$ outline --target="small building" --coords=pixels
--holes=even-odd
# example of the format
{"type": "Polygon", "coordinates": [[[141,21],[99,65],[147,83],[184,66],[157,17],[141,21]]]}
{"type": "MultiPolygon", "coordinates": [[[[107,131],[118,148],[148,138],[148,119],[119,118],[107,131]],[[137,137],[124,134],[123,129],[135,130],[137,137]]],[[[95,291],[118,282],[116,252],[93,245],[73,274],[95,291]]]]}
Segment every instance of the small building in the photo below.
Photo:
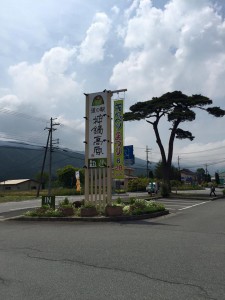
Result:
{"type": "Polygon", "coordinates": [[[182,169],[181,171],[180,169],[181,180],[183,183],[188,184],[194,184],[196,181],[196,173],[193,172],[187,169],[182,169]]]}
{"type": "Polygon", "coordinates": [[[17,191],[22,190],[20,191],[34,190],[38,189],[39,183],[38,181],[30,179],[16,179],[12,180],[8,180],[0,182],[0,190],[3,191],[8,190],[17,191]]]}
{"type": "MultiPolygon", "coordinates": [[[[115,179],[114,177],[114,173],[113,171],[112,175],[114,179],[113,180],[113,188],[117,190],[123,190],[127,191],[128,187],[128,183],[130,180],[139,178],[133,175],[134,171],[134,169],[126,166],[124,168],[124,179],[115,179]]],[[[114,169],[113,170],[114,172],[114,169]]]]}

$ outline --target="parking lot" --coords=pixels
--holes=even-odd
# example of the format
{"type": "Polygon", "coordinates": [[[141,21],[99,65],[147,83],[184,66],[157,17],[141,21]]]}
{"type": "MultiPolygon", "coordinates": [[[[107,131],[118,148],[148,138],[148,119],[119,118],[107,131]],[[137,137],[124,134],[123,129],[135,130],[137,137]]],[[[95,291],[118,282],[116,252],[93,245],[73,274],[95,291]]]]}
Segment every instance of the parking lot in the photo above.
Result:
{"type": "Polygon", "coordinates": [[[184,199],[172,199],[166,198],[162,199],[156,200],[156,202],[159,202],[165,205],[165,208],[169,210],[171,214],[172,213],[176,213],[183,210],[192,208],[193,207],[205,204],[211,199],[207,200],[202,200],[184,199]]]}

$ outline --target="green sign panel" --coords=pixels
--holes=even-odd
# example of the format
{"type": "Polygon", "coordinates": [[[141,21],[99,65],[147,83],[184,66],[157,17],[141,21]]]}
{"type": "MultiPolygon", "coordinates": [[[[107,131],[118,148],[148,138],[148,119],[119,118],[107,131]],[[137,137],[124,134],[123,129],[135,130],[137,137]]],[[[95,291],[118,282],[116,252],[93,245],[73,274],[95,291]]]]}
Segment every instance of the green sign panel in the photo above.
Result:
{"type": "Polygon", "coordinates": [[[117,179],[124,179],[124,157],[123,136],[123,100],[118,100],[114,101],[114,178],[117,179]]]}
{"type": "Polygon", "coordinates": [[[96,159],[89,159],[88,162],[88,167],[91,168],[106,168],[107,166],[107,158],[100,158],[96,159]]]}
{"type": "Polygon", "coordinates": [[[42,206],[47,205],[48,205],[52,208],[55,209],[55,196],[42,196],[42,206]]]}

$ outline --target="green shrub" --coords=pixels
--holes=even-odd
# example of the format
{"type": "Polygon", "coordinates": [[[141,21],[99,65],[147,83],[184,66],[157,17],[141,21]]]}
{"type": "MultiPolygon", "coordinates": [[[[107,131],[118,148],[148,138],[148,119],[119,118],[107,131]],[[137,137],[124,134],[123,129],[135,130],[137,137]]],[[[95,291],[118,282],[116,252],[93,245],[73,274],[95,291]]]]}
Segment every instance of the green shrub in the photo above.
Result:
{"type": "Polygon", "coordinates": [[[91,208],[95,207],[95,205],[91,203],[85,202],[87,203],[85,203],[80,207],[83,208],[91,208]]]}
{"type": "Polygon", "coordinates": [[[202,190],[204,189],[200,186],[196,185],[191,185],[183,184],[185,185],[181,185],[175,188],[178,188],[176,189],[181,191],[186,190],[192,190],[190,191],[195,190],[202,190]]]}
{"type": "MultiPolygon", "coordinates": [[[[154,201],[149,201],[142,199],[137,199],[133,198],[130,200],[130,204],[126,205],[125,205],[121,202],[122,203],[113,202],[108,205],[117,206],[122,206],[124,215],[138,215],[150,213],[158,211],[162,211],[166,209],[165,208],[164,205],[154,201]]],[[[63,208],[66,206],[70,205],[70,202],[69,204],[65,204],[65,206],[62,206],[55,210],[51,208],[47,205],[33,210],[25,213],[25,216],[36,217],[62,217],[64,216],[63,212],[63,208]]],[[[92,208],[96,206],[91,203],[87,203],[78,208],[75,212],[77,216],[80,216],[81,212],[81,208],[92,208]]],[[[99,215],[104,213],[104,209],[102,212],[98,207],[97,210],[99,215]]],[[[68,203],[68,201],[63,200],[62,202],[64,203],[68,203]]]]}
{"type": "Polygon", "coordinates": [[[135,202],[135,198],[133,197],[132,196],[129,200],[129,204],[134,204],[135,202]]]}
{"type": "Polygon", "coordinates": [[[135,179],[129,180],[128,185],[128,191],[132,192],[141,191],[146,191],[146,186],[147,186],[149,182],[149,178],[137,178],[135,179]]]}
{"type": "Polygon", "coordinates": [[[141,199],[136,199],[133,204],[128,205],[123,208],[123,210],[124,214],[129,215],[138,215],[142,214],[155,212],[157,211],[161,211],[165,210],[165,209],[164,205],[153,201],[148,201],[141,199]]]}
{"type": "Polygon", "coordinates": [[[169,197],[170,193],[169,187],[166,183],[162,183],[160,188],[160,192],[162,197],[167,197],[165,198],[169,197]]]}
{"type": "Polygon", "coordinates": [[[25,213],[25,216],[36,217],[60,217],[62,216],[62,212],[59,210],[55,210],[49,207],[50,208],[41,207],[39,208],[34,209],[36,210],[29,211],[25,213]]]}
{"type": "Polygon", "coordinates": [[[120,190],[116,189],[115,192],[117,194],[122,194],[126,193],[126,191],[122,189],[118,189],[120,190]]]}
{"type": "Polygon", "coordinates": [[[121,204],[122,202],[122,200],[119,196],[116,201],[117,204],[121,204]]]}
{"type": "Polygon", "coordinates": [[[63,215],[63,213],[59,210],[49,209],[51,210],[47,210],[44,215],[46,217],[62,217],[63,215]]]}
{"type": "Polygon", "coordinates": [[[130,209],[130,205],[127,205],[123,207],[123,214],[126,215],[130,215],[131,214],[130,209]]]}
{"type": "Polygon", "coordinates": [[[170,181],[171,187],[181,188],[180,187],[182,186],[182,182],[178,180],[172,180],[170,181]]]}
{"type": "Polygon", "coordinates": [[[73,207],[73,205],[69,200],[67,197],[65,199],[59,202],[59,207],[68,208],[73,207]]]}

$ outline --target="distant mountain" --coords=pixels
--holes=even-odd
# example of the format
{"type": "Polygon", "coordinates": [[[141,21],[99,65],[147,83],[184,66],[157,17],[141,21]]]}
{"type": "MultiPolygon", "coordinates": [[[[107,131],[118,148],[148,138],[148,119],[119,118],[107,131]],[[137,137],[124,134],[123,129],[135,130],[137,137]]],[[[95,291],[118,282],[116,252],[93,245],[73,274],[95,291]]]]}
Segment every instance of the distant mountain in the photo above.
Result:
{"type": "MultiPolygon", "coordinates": [[[[12,179],[27,179],[25,178],[33,179],[41,170],[44,156],[45,148],[40,146],[31,144],[11,141],[0,141],[0,181],[12,179]]],[[[52,172],[53,176],[56,175],[56,170],[63,167],[67,165],[72,165],[77,168],[83,168],[84,164],[84,154],[80,151],[74,151],[67,149],[55,149],[52,155],[52,172]]],[[[134,176],[146,176],[146,161],[135,157],[135,164],[128,167],[134,168],[134,176]]],[[[48,172],[49,166],[49,154],[47,154],[45,168],[45,172],[48,172]]]]}
{"type": "MultiPolygon", "coordinates": [[[[45,148],[40,146],[33,145],[25,143],[10,142],[0,141],[0,181],[10,179],[33,178],[41,171],[44,156],[45,148]]],[[[52,154],[52,175],[56,174],[56,170],[60,168],[70,164],[78,168],[82,168],[84,165],[84,154],[73,151],[66,149],[55,150],[52,154]]],[[[45,171],[48,172],[49,166],[49,154],[47,154],[45,167],[45,171]]]]}

